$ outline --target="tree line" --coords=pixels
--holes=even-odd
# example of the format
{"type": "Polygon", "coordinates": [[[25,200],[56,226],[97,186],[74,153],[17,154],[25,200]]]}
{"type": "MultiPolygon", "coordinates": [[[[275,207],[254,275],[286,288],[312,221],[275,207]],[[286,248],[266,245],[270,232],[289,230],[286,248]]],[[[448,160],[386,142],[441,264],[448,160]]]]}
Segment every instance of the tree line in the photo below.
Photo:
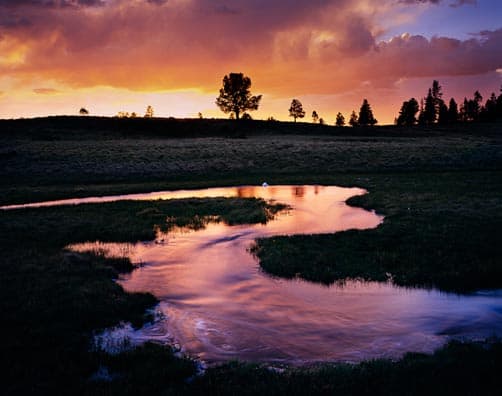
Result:
{"type": "Polygon", "coordinates": [[[429,88],[426,97],[421,99],[420,103],[414,98],[404,102],[395,121],[396,124],[406,126],[421,125],[425,126],[429,125],[438,124],[442,125],[460,122],[491,121],[502,119],[502,86],[498,98],[493,91],[483,106],[483,98],[479,91],[475,91],[472,98],[465,97],[460,108],[454,98],[450,99],[447,106],[443,98],[442,88],[437,80],[434,80],[431,88],[429,88]]]}
{"type": "MultiPolygon", "coordinates": [[[[459,107],[454,98],[450,99],[448,105],[443,99],[442,87],[435,79],[425,98],[420,99],[420,103],[413,97],[403,103],[394,123],[403,126],[443,124],[450,124],[458,122],[487,121],[493,121],[502,117],[502,88],[498,98],[493,92],[483,105],[483,96],[477,90],[471,99],[464,98],[463,102],[459,107]]],[[[216,103],[224,113],[231,113],[231,118],[239,119],[242,113],[242,118],[251,119],[248,111],[257,110],[263,95],[253,96],[250,91],[251,79],[240,73],[231,73],[223,78],[223,86],[220,90],[220,94],[216,101],[216,103]]],[[[364,98],[358,114],[354,109],[350,115],[348,124],[352,126],[372,126],[379,123],[373,114],[372,108],[367,99],[364,98]]],[[[291,103],[289,110],[289,116],[293,118],[294,122],[305,117],[306,113],[300,100],[294,98],[291,103]]],[[[336,116],[335,126],[342,126],[346,124],[345,117],[339,111],[336,116]]],[[[325,124],[324,119],[314,110],[312,114],[312,121],[316,123],[325,124]]],[[[274,120],[272,116],[269,120],[274,120]]]]}
{"type": "MultiPolygon", "coordinates": [[[[251,79],[241,73],[231,73],[223,77],[223,85],[216,100],[217,106],[226,114],[230,113],[230,118],[241,119],[250,119],[249,111],[257,110],[263,95],[253,96],[250,91],[251,85],[251,79]]],[[[350,116],[349,123],[352,126],[373,126],[378,122],[374,115],[368,100],[364,99],[358,115],[354,110],[350,116]]],[[[293,98],[289,110],[289,116],[293,118],[294,122],[305,117],[306,113],[300,100],[293,98]]],[[[324,119],[319,116],[315,109],[312,113],[312,118],[314,123],[325,124],[324,119]]],[[[339,112],[336,117],[336,126],[345,126],[345,117],[339,112]]],[[[267,120],[274,121],[273,116],[267,120]]]]}
{"type": "MultiPolygon", "coordinates": [[[[502,119],[502,86],[498,97],[493,91],[484,104],[482,96],[479,91],[475,91],[472,98],[465,97],[460,107],[452,97],[447,104],[443,99],[442,87],[437,80],[433,80],[432,86],[428,90],[427,95],[419,101],[413,97],[403,102],[398,115],[395,119],[395,124],[402,126],[428,126],[436,124],[442,125],[460,122],[491,121],[502,119]]],[[[224,76],[222,87],[216,100],[216,105],[226,114],[230,113],[230,119],[251,119],[249,112],[258,109],[263,95],[251,95],[251,79],[241,73],[230,73],[224,76]]],[[[348,121],[349,126],[375,126],[378,122],[367,99],[363,99],[358,113],[353,109],[348,121]]],[[[300,100],[295,98],[291,102],[288,115],[293,118],[294,122],[305,117],[306,113],[300,100]]],[[[339,111],[336,115],[335,125],[341,127],[346,125],[346,118],[339,111]]],[[[311,115],[313,123],[325,124],[324,119],[314,110],[311,115]]],[[[120,112],[116,115],[121,118],[137,118],[137,113],[120,112]]],[[[154,118],[154,111],[152,106],[148,106],[145,113],[144,118],[154,118]]],[[[89,111],[84,108],[80,108],[79,115],[88,115],[89,111]]],[[[273,117],[269,117],[268,121],[275,121],[273,117]]],[[[197,117],[203,118],[200,112],[197,117]]]]}

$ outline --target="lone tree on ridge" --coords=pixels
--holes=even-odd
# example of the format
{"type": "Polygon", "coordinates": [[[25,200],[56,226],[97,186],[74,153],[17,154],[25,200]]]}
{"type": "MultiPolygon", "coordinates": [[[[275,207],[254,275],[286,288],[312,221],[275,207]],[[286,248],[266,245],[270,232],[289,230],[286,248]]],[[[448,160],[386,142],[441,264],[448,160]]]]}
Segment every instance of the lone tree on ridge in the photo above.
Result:
{"type": "Polygon", "coordinates": [[[241,73],[231,73],[223,77],[223,86],[220,90],[219,95],[216,99],[217,106],[225,113],[231,113],[235,116],[235,120],[239,120],[240,114],[249,111],[258,109],[262,96],[263,95],[252,96],[250,91],[251,83],[251,79],[241,73]]]}
{"type": "Polygon", "coordinates": [[[289,109],[289,116],[294,118],[295,123],[297,118],[302,118],[305,116],[305,112],[303,109],[302,103],[297,99],[293,99],[291,103],[291,105],[289,109]]]}

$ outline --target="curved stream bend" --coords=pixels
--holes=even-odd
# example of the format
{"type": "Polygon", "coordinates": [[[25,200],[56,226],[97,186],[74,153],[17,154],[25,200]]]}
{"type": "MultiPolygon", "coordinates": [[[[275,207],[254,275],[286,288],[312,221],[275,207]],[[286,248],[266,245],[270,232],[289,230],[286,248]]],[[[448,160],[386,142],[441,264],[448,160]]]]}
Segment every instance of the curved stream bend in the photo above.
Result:
{"type": "Polygon", "coordinates": [[[73,245],[73,250],[106,249],[110,255],[128,255],[133,261],[146,264],[118,281],[127,291],[149,291],[162,300],[157,309],[161,319],[136,331],[129,326],[103,333],[97,341],[112,350],[125,337],[134,343],[153,339],[179,345],[186,352],[208,362],[220,362],[235,359],[299,364],[320,361],[356,361],[380,357],[398,357],[408,351],[430,352],[452,337],[473,339],[502,334],[502,291],[490,291],[461,296],[431,290],[399,288],[387,283],[349,281],[344,284],[327,287],[299,280],[284,280],[270,277],[263,273],[247,249],[256,238],[282,234],[329,233],[349,229],[364,229],[376,227],[382,222],[382,217],[362,209],[349,207],[344,203],[349,197],[365,193],[363,189],[313,186],[276,186],[272,187],[236,187],[143,195],[137,199],[230,196],[257,197],[288,204],[293,208],[267,224],[230,226],[223,224],[209,224],[203,231],[179,231],[160,236],[156,241],[133,244],[103,244],[98,242],[73,245]]]}

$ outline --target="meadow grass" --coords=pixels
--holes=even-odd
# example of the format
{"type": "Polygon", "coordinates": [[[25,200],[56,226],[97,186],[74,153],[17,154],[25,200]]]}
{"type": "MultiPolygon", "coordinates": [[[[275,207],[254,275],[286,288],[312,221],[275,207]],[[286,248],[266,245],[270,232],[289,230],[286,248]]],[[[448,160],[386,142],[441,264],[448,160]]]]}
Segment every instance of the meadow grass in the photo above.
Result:
{"type": "MultiPolygon", "coordinates": [[[[388,128],[362,128],[362,132],[348,128],[325,127],[311,124],[293,125],[289,123],[277,123],[282,128],[303,134],[279,134],[269,130],[269,123],[264,122],[236,124],[246,129],[246,139],[232,139],[210,133],[205,137],[178,139],[146,134],[130,137],[100,129],[99,124],[89,131],[69,130],[53,127],[53,140],[45,140],[32,131],[35,126],[25,130],[21,119],[12,132],[6,131],[0,135],[0,204],[29,202],[60,198],[188,188],[268,183],[331,183],[335,182],[362,183],[358,179],[369,174],[455,171],[500,169],[502,165],[502,133],[498,133],[501,124],[481,124],[470,129],[432,130],[427,133],[418,129],[388,128]]],[[[198,121],[192,121],[192,130],[198,131],[198,121]]],[[[225,127],[229,122],[222,121],[215,126],[225,127]]],[[[164,135],[170,137],[168,128],[164,135]]]]}

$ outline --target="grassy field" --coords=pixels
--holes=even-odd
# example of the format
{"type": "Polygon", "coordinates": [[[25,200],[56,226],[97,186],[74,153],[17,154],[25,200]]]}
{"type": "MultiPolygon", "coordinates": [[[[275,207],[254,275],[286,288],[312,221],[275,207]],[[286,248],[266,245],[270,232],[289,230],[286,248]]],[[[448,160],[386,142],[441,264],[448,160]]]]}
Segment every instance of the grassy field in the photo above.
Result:
{"type": "MultiPolygon", "coordinates": [[[[384,280],[389,272],[397,284],[432,287],[463,292],[484,287],[502,288],[502,247],[499,230],[502,226],[502,124],[476,124],[424,130],[389,127],[352,129],[303,124],[259,122],[236,123],[216,120],[129,120],[64,117],[33,120],[0,121],[0,204],[9,204],[70,197],[184,188],[267,183],[330,184],[365,187],[371,193],[349,200],[350,204],[376,210],[386,216],[383,226],[371,231],[350,231],[333,235],[281,237],[258,241],[256,252],[265,270],[283,277],[301,276],[312,281],[328,283],[347,277],[384,280]]],[[[264,222],[278,208],[268,207],[260,200],[187,200],[162,202],[129,202],[0,212],[0,244],[2,251],[0,282],[0,308],[3,323],[1,353],[5,394],[308,394],[495,394],[501,385],[502,353],[500,344],[452,344],[432,356],[410,355],[398,362],[382,361],[275,371],[264,367],[234,363],[209,370],[203,377],[192,378],[196,368],[191,360],[175,358],[170,349],[152,344],[117,356],[89,352],[89,339],[95,330],[126,320],[138,324],[149,318],[144,313],[157,301],[149,294],[127,294],[111,280],[121,271],[134,269],[126,260],[107,260],[99,256],[68,253],[62,249],[69,243],[88,240],[131,241],[153,238],[156,227],[170,227],[164,220],[168,215],[175,223],[196,227],[214,215],[227,222],[264,222]],[[112,381],[94,381],[95,373],[104,371],[112,381]]]]}
{"type": "MultiPolygon", "coordinates": [[[[92,131],[69,130],[63,117],[60,125],[56,121],[49,127],[35,129],[32,123],[0,121],[0,204],[43,200],[60,197],[212,186],[272,183],[331,183],[364,185],[367,176],[385,173],[403,173],[478,170],[496,170],[502,168],[502,141],[499,124],[473,125],[470,130],[465,128],[426,131],[393,127],[351,129],[304,124],[258,122],[254,123],[241,123],[244,133],[242,138],[228,138],[217,134],[220,129],[237,128],[235,122],[207,120],[200,128],[209,127],[208,136],[182,139],[172,138],[168,123],[164,138],[158,133],[139,132],[131,137],[116,132],[98,129],[99,123],[92,131]]],[[[198,131],[200,120],[193,120],[192,131],[198,131]]],[[[144,130],[156,123],[142,122],[144,130]]],[[[152,120],[128,120],[133,121],[156,121],[152,120]]]]}

